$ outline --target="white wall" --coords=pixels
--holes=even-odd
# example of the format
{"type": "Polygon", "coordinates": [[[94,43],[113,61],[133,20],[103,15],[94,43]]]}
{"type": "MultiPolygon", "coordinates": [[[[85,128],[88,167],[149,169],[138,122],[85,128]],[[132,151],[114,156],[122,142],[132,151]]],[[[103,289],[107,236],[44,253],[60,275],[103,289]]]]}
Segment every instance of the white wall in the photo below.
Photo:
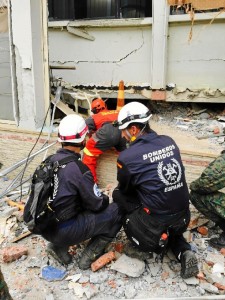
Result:
{"type": "Polygon", "coordinates": [[[194,23],[192,41],[188,41],[191,28],[191,21],[189,15],[168,15],[168,7],[165,0],[153,0],[153,17],[142,19],[129,19],[62,22],[49,22],[49,29],[47,33],[47,9],[45,1],[33,0],[10,0],[11,9],[10,36],[11,41],[12,89],[13,101],[9,103],[9,110],[4,113],[8,120],[12,119],[12,105],[17,123],[19,127],[31,130],[36,130],[42,126],[47,108],[50,103],[48,65],[75,66],[77,70],[54,70],[53,75],[60,77],[72,85],[86,87],[87,90],[96,86],[98,91],[110,97],[117,97],[117,90],[112,93],[111,88],[118,87],[119,81],[123,80],[126,87],[133,85],[133,89],[126,93],[126,97],[151,99],[151,89],[165,89],[167,84],[174,83],[176,87],[171,91],[166,92],[166,101],[220,102],[225,103],[225,36],[224,32],[225,24],[225,12],[219,15],[213,14],[196,14],[194,23]],[[50,61],[48,64],[48,43],[50,61]],[[142,89],[147,86],[149,90],[142,89]],[[74,31],[74,34],[67,31],[74,31]]]}
{"type": "Polygon", "coordinates": [[[13,113],[12,92],[11,80],[10,65],[10,58],[9,41],[9,37],[8,33],[0,33],[0,108],[1,106],[0,113],[0,119],[3,120],[8,120],[13,121],[14,119],[13,113]]]}
{"type": "Polygon", "coordinates": [[[167,77],[169,82],[176,82],[177,85],[187,88],[205,88],[209,87],[213,89],[218,88],[218,89],[225,88],[225,20],[220,20],[209,26],[209,21],[205,21],[194,25],[193,30],[193,36],[190,42],[188,40],[191,28],[190,23],[182,24],[177,23],[169,25],[168,58],[168,65],[167,69],[168,75],[167,77]]]}
{"type": "Polygon", "coordinates": [[[31,130],[34,130],[41,127],[44,120],[47,109],[46,108],[46,103],[50,104],[49,97],[49,79],[48,72],[46,73],[45,63],[47,63],[47,69],[48,67],[48,63],[46,53],[47,36],[44,36],[45,28],[47,28],[47,15],[45,14],[46,4],[36,0],[11,0],[11,31],[12,51],[11,55],[15,57],[14,65],[15,77],[13,80],[13,86],[16,91],[13,95],[18,98],[13,101],[18,102],[19,110],[19,127],[31,130]]]}
{"type": "MultiPolygon", "coordinates": [[[[68,22],[49,22],[49,55],[51,64],[61,65],[76,65],[76,71],[54,71],[54,75],[61,77],[74,86],[91,86],[104,87],[117,86],[120,79],[124,80],[126,86],[132,85],[138,87],[148,86],[153,89],[165,89],[167,84],[174,83],[176,87],[173,91],[166,91],[166,101],[218,102],[225,102],[225,36],[224,32],[225,24],[225,13],[223,13],[210,23],[217,13],[211,13],[195,14],[192,38],[189,42],[189,36],[191,29],[191,21],[189,15],[178,15],[168,16],[169,12],[164,0],[154,1],[153,18],[139,19],[139,24],[135,24],[133,20],[125,20],[111,21],[107,20],[95,21],[77,21],[71,22],[71,26],[79,30],[85,30],[86,34],[91,36],[94,40],[89,40],[67,32],[68,22]]],[[[135,95],[136,98],[151,97],[151,91],[145,92],[137,91],[135,95]]]]}
{"type": "Polygon", "coordinates": [[[151,38],[151,26],[146,27],[130,28],[125,27],[113,28],[94,28],[88,29],[88,33],[95,38],[94,42],[67,32],[66,27],[62,29],[55,29],[49,28],[49,52],[50,64],[61,65],[75,65],[76,71],[54,71],[54,75],[61,77],[74,85],[80,85],[87,86],[92,85],[109,87],[112,86],[117,86],[120,80],[123,80],[128,87],[130,85],[141,86],[146,83],[150,85],[151,50],[152,51],[151,38]]]}
{"type": "Polygon", "coordinates": [[[167,83],[176,83],[176,88],[167,94],[167,101],[200,102],[210,102],[225,103],[225,30],[225,13],[219,16],[210,24],[215,14],[206,13],[196,15],[194,24],[192,28],[189,16],[171,16],[169,25],[168,36],[168,48],[167,71],[167,83]],[[177,22],[183,18],[183,22],[177,22]],[[190,35],[192,30],[192,38],[190,35]]]}

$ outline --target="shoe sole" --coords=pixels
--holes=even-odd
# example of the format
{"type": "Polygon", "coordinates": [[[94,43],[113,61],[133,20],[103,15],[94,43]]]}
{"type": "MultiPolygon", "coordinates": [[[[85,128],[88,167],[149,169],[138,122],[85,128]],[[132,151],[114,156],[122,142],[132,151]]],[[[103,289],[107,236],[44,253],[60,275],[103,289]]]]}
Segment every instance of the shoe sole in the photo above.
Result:
{"type": "Polygon", "coordinates": [[[186,258],[185,264],[184,269],[185,267],[185,271],[181,271],[181,277],[185,279],[192,277],[197,275],[199,271],[198,266],[198,262],[196,257],[192,255],[188,258],[186,258]]]}

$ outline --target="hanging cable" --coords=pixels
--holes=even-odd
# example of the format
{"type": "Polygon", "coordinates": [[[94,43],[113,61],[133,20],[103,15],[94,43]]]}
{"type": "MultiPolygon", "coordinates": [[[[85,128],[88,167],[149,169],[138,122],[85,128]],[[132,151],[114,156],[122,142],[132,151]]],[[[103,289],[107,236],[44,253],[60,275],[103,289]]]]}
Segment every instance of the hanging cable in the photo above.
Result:
{"type": "Polygon", "coordinates": [[[47,117],[51,106],[51,102],[46,113],[41,129],[39,134],[33,146],[29,152],[27,158],[25,165],[23,169],[23,170],[20,181],[20,202],[22,199],[22,183],[23,179],[28,163],[29,158],[33,150],[37,144],[38,140],[39,140],[43,130],[44,126],[46,122],[47,117]]]}
{"type": "MultiPolygon", "coordinates": [[[[51,118],[50,127],[47,139],[46,140],[42,147],[48,143],[52,132],[53,130],[53,125],[55,113],[57,105],[61,98],[62,90],[61,82],[61,78],[59,78],[59,84],[57,87],[54,100],[53,103],[54,104],[52,113],[51,118]]],[[[46,113],[44,121],[41,129],[37,139],[35,143],[32,148],[28,154],[26,162],[21,176],[20,183],[20,188],[21,186],[20,193],[20,202],[22,198],[22,183],[23,179],[28,163],[29,158],[39,139],[42,133],[49,111],[51,107],[51,102],[46,113]]],[[[49,150],[46,150],[43,160],[46,158],[47,152],[49,150]]]]}

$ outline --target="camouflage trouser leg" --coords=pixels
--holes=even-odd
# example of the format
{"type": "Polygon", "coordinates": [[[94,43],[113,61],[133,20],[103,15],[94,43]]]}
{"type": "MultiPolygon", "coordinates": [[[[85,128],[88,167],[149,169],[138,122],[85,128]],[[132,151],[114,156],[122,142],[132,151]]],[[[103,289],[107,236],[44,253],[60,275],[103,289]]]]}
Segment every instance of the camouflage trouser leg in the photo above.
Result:
{"type": "Polygon", "coordinates": [[[0,299],[3,300],[13,300],[9,293],[9,291],[6,283],[4,279],[3,275],[1,271],[1,268],[0,271],[0,299]]]}
{"type": "Polygon", "coordinates": [[[200,212],[204,215],[209,219],[216,223],[220,223],[218,224],[224,223],[224,227],[225,225],[225,194],[220,192],[217,192],[209,194],[199,194],[195,192],[191,191],[190,195],[190,199],[192,203],[197,209],[200,212]]]}

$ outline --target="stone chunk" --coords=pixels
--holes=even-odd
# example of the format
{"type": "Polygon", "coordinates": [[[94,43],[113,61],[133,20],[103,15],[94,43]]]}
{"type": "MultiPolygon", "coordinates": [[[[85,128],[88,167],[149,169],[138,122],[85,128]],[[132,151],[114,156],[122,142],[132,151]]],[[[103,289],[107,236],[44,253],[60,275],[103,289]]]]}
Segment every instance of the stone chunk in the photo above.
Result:
{"type": "Polygon", "coordinates": [[[206,260],[207,262],[211,262],[212,264],[219,263],[224,263],[224,256],[222,254],[218,254],[212,253],[209,252],[207,255],[206,260]]]}
{"type": "Polygon", "coordinates": [[[138,277],[144,272],[145,268],[145,263],[135,258],[131,258],[123,254],[111,267],[111,269],[122,273],[127,275],[131,277],[138,277]]]}
{"type": "Polygon", "coordinates": [[[217,294],[219,294],[219,291],[217,287],[209,283],[205,283],[207,282],[203,283],[200,283],[200,287],[204,289],[206,291],[210,293],[217,294]]]}

